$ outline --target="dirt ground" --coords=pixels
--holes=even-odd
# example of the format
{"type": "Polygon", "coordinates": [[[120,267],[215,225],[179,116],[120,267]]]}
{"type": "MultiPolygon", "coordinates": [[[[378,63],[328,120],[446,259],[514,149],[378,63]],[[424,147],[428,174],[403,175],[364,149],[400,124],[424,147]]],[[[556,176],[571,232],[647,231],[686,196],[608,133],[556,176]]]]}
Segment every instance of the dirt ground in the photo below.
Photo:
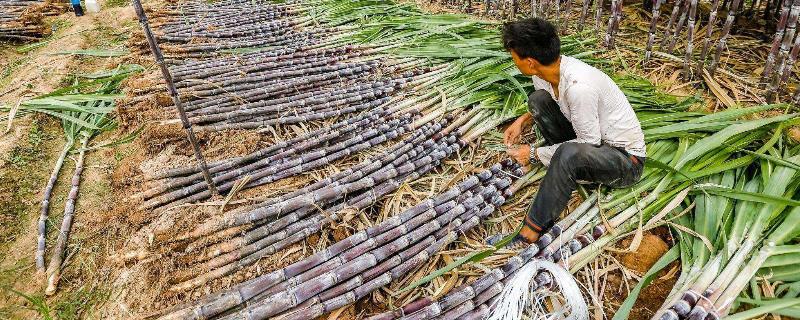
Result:
{"type": "MultiPolygon", "coordinates": [[[[176,115],[162,108],[166,96],[159,92],[145,96],[139,93],[160,85],[153,63],[139,55],[105,58],[58,54],[63,51],[82,49],[125,49],[140,32],[133,11],[125,2],[106,0],[100,13],[77,18],[69,13],[50,19],[56,30],[47,43],[26,53],[19,53],[13,46],[0,46],[0,104],[13,105],[21,99],[51,91],[68,83],[73,75],[112,68],[121,63],[139,63],[149,70],[127,81],[126,91],[131,96],[119,103],[120,128],[116,131],[97,138],[97,142],[112,141],[144,127],[141,137],[131,143],[101,149],[88,154],[63,276],[58,293],[51,297],[44,297],[44,279],[36,273],[33,260],[40,197],[57,153],[64,143],[59,123],[45,116],[31,116],[16,120],[8,133],[0,133],[0,319],[56,318],[60,319],[131,318],[228,287],[243,280],[288,264],[422,199],[458,176],[456,169],[470,168],[470,160],[489,163],[500,156],[483,150],[469,150],[433,174],[405,186],[366,213],[352,213],[346,221],[256,264],[190,292],[169,293],[166,288],[182,263],[149,255],[144,262],[132,263],[123,256],[138,253],[161,230],[177,230],[219,213],[219,205],[211,203],[178,208],[165,215],[137,209],[139,202],[134,196],[153,184],[147,178],[158,171],[191,162],[191,151],[179,127],[159,125],[158,120],[173,119],[176,115]]],[[[491,217],[491,227],[471,231],[455,249],[439,254],[427,267],[351,306],[331,315],[328,319],[349,319],[384,310],[389,305],[399,305],[420,295],[441,293],[478,275],[488,266],[498,265],[514,253],[505,251],[457,274],[440,278],[410,294],[398,295],[396,291],[432,270],[438,263],[446,263],[480,246],[481,241],[488,233],[512,229],[527,204],[519,199],[491,217]]],[[[667,230],[656,230],[646,236],[638,251],[631,253],[615,253],[603,258],[617,261],[629,271],[619,268],[608,272],[600,314],[613,314],[635,283],[631,275],[641,276],[673,243],[667,230]]],[[[245,132],[199,135],[204,152],[210,161],[232,155],[244,154],[275,141],[290,131],[304,132],[313,128],[292,126],[281,131],[261,133],[245,132]]],[[[676,264],[666,268],[640,296],[630,319],[649,319],[670,289],[678,270],[676,264]]],[[[339,170],[335,165],[276,184],[243,192],[236,200],[280,193],[339,170]]],[[[55,189],[48,227],[51,231],[58,227],[69,178],[75,163],[70,159],[66,163],[55,189]]],[[[668,67],[635,71],[645,73],[663,88],[676,94],[689,91],[668,67]]],[[[48,232],[48,249],[55,240],[56,232],[48,232]]],[[[127,48],[134,53],[142,48],[127,48]]]]}

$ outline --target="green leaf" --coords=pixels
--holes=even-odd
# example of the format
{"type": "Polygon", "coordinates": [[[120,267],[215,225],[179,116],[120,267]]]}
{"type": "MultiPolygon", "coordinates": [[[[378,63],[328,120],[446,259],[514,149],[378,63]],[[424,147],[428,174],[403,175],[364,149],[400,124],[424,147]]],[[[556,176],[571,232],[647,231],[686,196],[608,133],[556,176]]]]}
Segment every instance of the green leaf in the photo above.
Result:
{"type": "Polygon", "coordinates": [[[746,320],[756,318],[762,315],[778,311],[782,309],[789,308],[800,305],[800,298],[794,298],[792,299],[779,299],[769,300],[769,303],[764,303],[760,306],[746,311],[727,316],[728,317],[722,318],[725,320],[746,320]]]}
{"type": "Polygon", "coordinates": [[[800,201],[789,198],[761,193],[743,191],[720,187],[718,186],[697,185],[696,189],[712,194],[739,200],[749,201],[769,204],[790,206],[795,207],[800,206],[800,201]]]}

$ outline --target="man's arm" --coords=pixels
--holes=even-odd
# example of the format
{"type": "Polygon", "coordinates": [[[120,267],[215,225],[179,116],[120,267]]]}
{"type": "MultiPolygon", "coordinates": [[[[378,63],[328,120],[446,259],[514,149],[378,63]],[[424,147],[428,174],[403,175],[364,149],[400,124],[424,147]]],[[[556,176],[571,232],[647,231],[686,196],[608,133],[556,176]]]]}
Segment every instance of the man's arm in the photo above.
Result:
{"type": "MultiPolygon", "coordinates": [[[[576,134],[576,138],[567,142],[587,143],[597,145],[601,144],[601,136],[598,111],[599,107],[599,96],[596,89],[584,84],[576,84],[563,93],[569,105],[570,113],[569,119],[576,134]]],[[[554,144],[554,145],[536,148],[533,151],[533,157],[537,157],[545,166],[549,166],[551,160],[556,150],[561,144],[554,144]]]]}
{"type": "Polygon", "coordinates": [[[510,146],[519,142],[522,133],[524,129],[532,125],[533,118],[531,112],[526,112],[526,113],[517,118],[504,132],[504,143],[506,146],[510,146]]]}

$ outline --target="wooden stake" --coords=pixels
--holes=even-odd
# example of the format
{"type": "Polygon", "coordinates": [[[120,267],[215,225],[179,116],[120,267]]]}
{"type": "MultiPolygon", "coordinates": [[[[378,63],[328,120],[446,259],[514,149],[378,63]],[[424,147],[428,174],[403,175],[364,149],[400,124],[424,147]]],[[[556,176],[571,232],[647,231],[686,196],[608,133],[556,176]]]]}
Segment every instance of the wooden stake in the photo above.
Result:
{"type": "Polygon", "coordinates": [[[179,113],[180,119],[187,134],[189,141],[193,148],[194,154],[202,169],[203,175],[209,189],[213,195],[217,195],[218,193],[210,174],[205,160],[203,156],[194,133],[192,129],[192,125],[187,116],[185,110],[182,105],[171,75],[164,61],[163,55],[154,37],[150,28],[140,0],[134,0],[133,4],[141,25],[148,41],[149,46],[161,71],[163,77],[167,85],[168,90],[172,98],[173,102],[179,113]]]}

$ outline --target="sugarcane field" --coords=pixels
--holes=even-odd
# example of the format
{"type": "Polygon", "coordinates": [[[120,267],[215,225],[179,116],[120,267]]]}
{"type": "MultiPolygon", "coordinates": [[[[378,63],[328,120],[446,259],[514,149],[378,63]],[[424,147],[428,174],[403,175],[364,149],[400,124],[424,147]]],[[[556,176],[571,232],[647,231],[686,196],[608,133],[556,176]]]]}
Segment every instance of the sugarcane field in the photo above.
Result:
{"type": "Polygon", "coordinates": [[[688,320],[800,319],[800,62],[800,0],[65,0],[0,0],[0,319],[254,319],[395,320],[449,319],[688,320]]]}

